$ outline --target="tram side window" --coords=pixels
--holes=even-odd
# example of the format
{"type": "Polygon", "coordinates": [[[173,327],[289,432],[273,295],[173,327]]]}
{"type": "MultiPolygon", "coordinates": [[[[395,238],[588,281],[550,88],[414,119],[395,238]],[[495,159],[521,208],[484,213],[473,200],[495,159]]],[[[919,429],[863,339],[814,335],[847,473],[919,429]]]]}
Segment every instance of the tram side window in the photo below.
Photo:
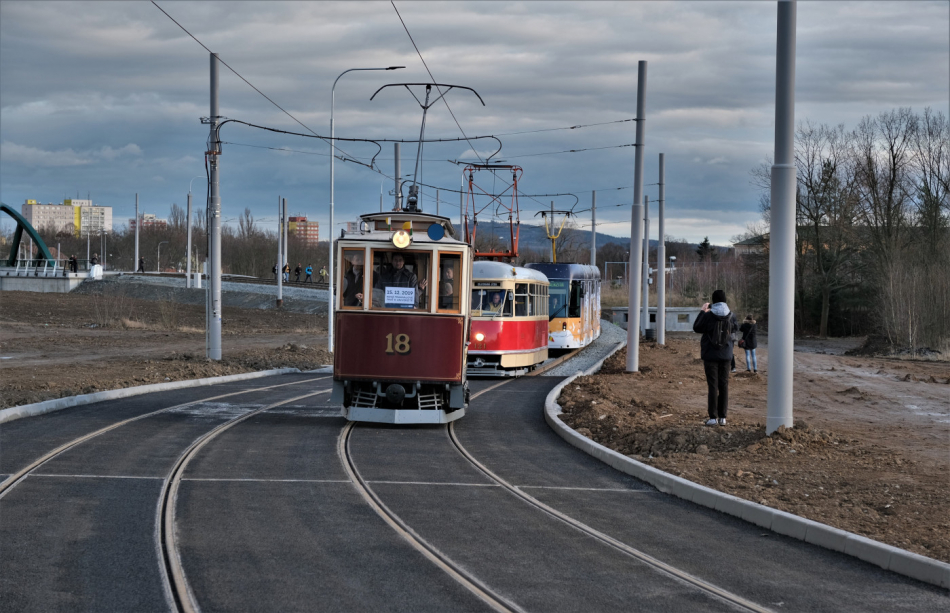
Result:
{"type": "Polygon", "coordinates": [[[568,317],[576,318],[581,316],[581,308],[583,297],[583,282],[577,281],[571,282],[570,303],[568,309],[568,317]]]}
{"type": "Polygon", "coordinates": [[[527,316],[531,314],[529,303],[528,288],[528,284],[524,283],[525,284],[515,284],[515,295],[514,299],[515,315],[520,317],[527,316]]]}
{"type": "Polygon", "coordinates": [[[365,289],[364,268],[364,251],[360,249],[342,249],[341,270],[338,279],[339,284],[338,289],[339,294],[342,298],[343,309],[351,308],[362,309],[365,289]]]}
{"type": "Polygon", "coordinates": [[[459,312],[461,308],[460,299],[461,260],[460,254],[448,254],[444,253],[439,255],[439,284],[438,291],[439,298],[438,309],[443,310],[449,310],[455,312],[459,312]]]}
{"type": "Polygon", "coordinates": [[[425,252],[409,252],[401,250],[373,250],[373,275],[372,308],[377,309],[428,309],[428,295],[430,263],[430,254],[425,252]]]}

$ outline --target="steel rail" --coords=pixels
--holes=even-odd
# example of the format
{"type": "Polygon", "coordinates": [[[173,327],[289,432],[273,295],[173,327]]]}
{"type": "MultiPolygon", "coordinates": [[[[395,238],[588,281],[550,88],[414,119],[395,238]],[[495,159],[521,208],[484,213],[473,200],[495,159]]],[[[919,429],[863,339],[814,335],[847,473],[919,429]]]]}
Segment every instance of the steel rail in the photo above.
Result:
{"type": "MultiPolygon", "coordinates": [[[[455,562],[422,537],[397,515],[385,505],[381,499],[369,486],[360,474],[350,452],[350,435],[354,428],[354,422],[349,422],[344,428],[338,439],[338,452],[342,464],[351,482],[370,507],[400,536],[408,542],[411,546],[448,575],[495,611],[507,613],[513,612],[524,613],[522,608],[492,590],[480,580],[455,562]]],[[[492,387],[499,387],[503,382],[492,387]]]]}
{"type": "MultiPolygon", "coordinates": [[[[449,438],[458,452],[484,475],[526,503],[611,547],[620,551],[677,580],[699,589],[718,599],[745,611],[752,611],[758,613],[771,613],[771,610],[707,582],[628,545],[573,518],[551,507],[514,486],[493,472],[475,458],[459,441],[453,422],[448,425],[449,438]]],[[[494,386],[479,393],[483,394],[499,386],[494,386]]]]}
{"type": "Polygon", "coordinates": [[[233,396],[320,380],[328,377],[319,377],[287,383],[218,395],[175,405],[117,422],[111,425],[72,440],[48,452],[20,470],[12,474],[0,484],[0,498],[22,481],[34,470],[64,452],[80,444],[127,424],[163,413],[193,405],[233,396]]]}
{"type": "Polygon", "coordinates": [[[194,441],[179,457],[163,484],[160,496],[156,521],[160,531],[159,544],[166,594],[171,593],[178,610],[188,613],[198,613],[200,609],[186,578],[177,546],[177,537],[175,527],[175,507],[182,475],[193,457],[211,440],[228,429],[252,417],[270,409],[309,397],[328,393],[332,390],[325,389],[280,401],[255,410],[221,424],[194,441]],[[169,574],[172,580],[169,585],[169,574]]]}

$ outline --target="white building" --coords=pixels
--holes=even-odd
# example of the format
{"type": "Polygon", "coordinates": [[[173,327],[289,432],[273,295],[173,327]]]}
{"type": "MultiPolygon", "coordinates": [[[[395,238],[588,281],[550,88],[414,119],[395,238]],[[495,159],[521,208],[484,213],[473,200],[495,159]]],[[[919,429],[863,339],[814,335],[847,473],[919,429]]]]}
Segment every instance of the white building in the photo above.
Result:
{"type": "Polygon", "coordinates": [[[112,207],[94,206],[91,200],[69,199],[65,199],[63,205],[68,205],[73,207],[77,211],[78,223],[78,236],[97,235],[112,231],[112,207]]]}
{"type": "Polygon", "coordinates": [[[67,231],[75,234],[77,225],[74,207],[63,204],[40,204],[37,200],[27,199],[21,209],[21,213],[31,225],[39,230],[49,230],[57,233],[67,231]]]}

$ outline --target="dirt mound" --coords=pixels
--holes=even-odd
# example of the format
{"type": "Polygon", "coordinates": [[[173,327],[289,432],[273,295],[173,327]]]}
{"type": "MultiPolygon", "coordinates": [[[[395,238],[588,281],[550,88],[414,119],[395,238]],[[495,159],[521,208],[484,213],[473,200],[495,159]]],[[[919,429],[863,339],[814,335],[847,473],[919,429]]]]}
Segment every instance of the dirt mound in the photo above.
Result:
{"type": "MultiPolygon", "coordinates": [[[[767,377],[739,372],[730,380],[730,409],[726,426],[705,427],[706,388],[697,342],[673,339],[664,347],[652,343],[640,343],[640,373],[625,373],[626,355],[623,350],[608,360],[601,373],[577,379],[561,393],[562,419],[578,432],[622,454],[706,486],[945,561],[950,561],[950,491],[947,487],[947,423],[936,421],[934,438],[927,438],[927,430],[907,427],[907,414],[891,419],[880,407],[893,405],[881,393],[892,382],[870,392],[855,384],[843,389],[837,382],[843,371],[869,367],[886,372],[882,379],[905,380],[884,364],[866,365],[835,355],[814,355],[810,360],[837,361],[838,368],[825,366],[812,373],[796,366],[796,414],[807,417],[766,437],[764,423],[767,377]],[[890,431],[864,425],[870,417],[890,420],[890,431]],[[821,403],[816,411],[808,411],[812,395],[800,392],[811,387],[821,403]],[[837,391],[842,400],[831,400],[837,391]],[[833,405],[841,412],[827,411],[833,405]]],[[[943,366],[923,363],[914,377],[922,379],[943,366]]],[[[761,374],[768,353],[763,348],[758,359],[761,374]]],[[[895,367],[915,367],[900,361],[895,367]]],[[[904,389],[890,392],[904,396],[904,389]]],[[[744,370],[741,358],[736,366],[744,370]]]]}

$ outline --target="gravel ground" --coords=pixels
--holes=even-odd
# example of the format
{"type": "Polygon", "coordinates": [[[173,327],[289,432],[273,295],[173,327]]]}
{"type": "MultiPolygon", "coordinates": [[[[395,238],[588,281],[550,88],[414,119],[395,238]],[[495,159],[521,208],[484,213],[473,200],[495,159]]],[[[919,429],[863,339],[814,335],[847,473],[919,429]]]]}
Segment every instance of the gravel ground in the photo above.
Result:
{"type": "Polygon", "coordinates": [[[626,341],[627,331],[605,320],[601,320],[601,334],[591,345],[577,356],[567,361],[547,372],[541,376],[567,377],[579,372],[583,372],[590,368],[597,362],[603,359],[621,342],[626,341]]]}

